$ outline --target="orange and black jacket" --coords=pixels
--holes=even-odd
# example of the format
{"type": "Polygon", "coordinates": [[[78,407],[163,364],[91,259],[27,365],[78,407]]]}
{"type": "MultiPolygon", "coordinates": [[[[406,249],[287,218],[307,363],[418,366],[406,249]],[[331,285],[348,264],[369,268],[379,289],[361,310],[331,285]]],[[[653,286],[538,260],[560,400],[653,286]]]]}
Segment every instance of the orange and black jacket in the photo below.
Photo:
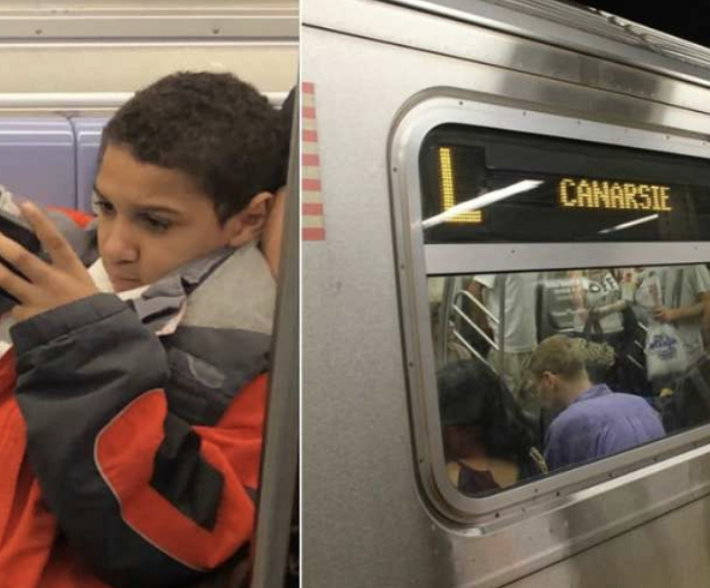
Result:
{"type": "Polygon", "coordinates": [[[134,301],[125,302],[112,294],[98,294],[29,319],[12,328],[13,349],[0,358],[0,576],[0,588],[143,587],[190,585],[248,544],[253,528],[264,415],[269,342],[268,329],[254,329],[252,320],[232,311],[199,307],[245,302],[222,290],[240,257],[259,253],[249,248],[231,255],[221,254],[156,284],[134,301]]]}

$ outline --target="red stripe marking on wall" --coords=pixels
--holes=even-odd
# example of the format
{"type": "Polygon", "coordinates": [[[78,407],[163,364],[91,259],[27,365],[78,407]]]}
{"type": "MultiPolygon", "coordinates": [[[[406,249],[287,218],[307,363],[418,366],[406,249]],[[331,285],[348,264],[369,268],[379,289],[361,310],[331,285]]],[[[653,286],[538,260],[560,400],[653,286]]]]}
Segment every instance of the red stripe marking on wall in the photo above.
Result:
{"type": "Polygon", "coordinates": [[[302,179],[302,190],[321,191],[321,183],[319,179],[302,179]]]}
{"type": "Polygon", "coordinates": [[[302,164],[305,166],[312,166],[316,167],[320,166],[320,163],[318,154],[302,154],[302,164]]]}
{"type": "Polygon", "coordinates": [[[304,241],[320,241],[325,240],[325,228],[303,228],[302,236],[304,241]]]}
{"type": "Polygon", "coordinates": [[[304,219],[308,219],[308,224],[313,226],[302,228],[302,241],[325,241],[324,214],[324,209],[322,201],[321,184],[318,173],[313,173],[320,169],[320,162],[318,142],[319,138],[316,128],[315,84],[311,82],[302,82],[302,94],[308,96],[306,103],[308,106],[302,106],[302,114],[303,120],[308,120],[308,129],[302,130],[302,142],[309,144],[308,153],[302,153],[301,160],[302,166],[310,171],[309,175],[314,177],[300,180],[304,198],[309,202],[303,202],[301,212],[304,219]]]}
{"type": "Polygon", "coordinates": [[[302,203],[302,211],[303,215],[308,216],[319,216],[323,214],[323,207],[322,203],[302,203]]]}

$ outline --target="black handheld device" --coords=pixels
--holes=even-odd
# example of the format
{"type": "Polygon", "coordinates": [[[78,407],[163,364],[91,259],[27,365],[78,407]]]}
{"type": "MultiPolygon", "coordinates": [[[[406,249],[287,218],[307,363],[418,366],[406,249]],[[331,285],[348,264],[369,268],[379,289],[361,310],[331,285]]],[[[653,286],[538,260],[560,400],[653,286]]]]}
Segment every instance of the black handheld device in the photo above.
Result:
{"type": "MultiPolygon", "coordinates": [[[[0,233],[16,242],[35,255],[39,254],[41,250],[41,244],[34,231],[30,225],[23,218],[11,214],[0,209],[0,233]]],[[[0,288],[0,312],[3,312],[16,303],[16,299],[4,289],[0,288]],[[9,300],[13,304],[8,304],[9,300]]],[[[23,275],[15,267],[0,257],[0,262],[18,275],[23,275]]]]}

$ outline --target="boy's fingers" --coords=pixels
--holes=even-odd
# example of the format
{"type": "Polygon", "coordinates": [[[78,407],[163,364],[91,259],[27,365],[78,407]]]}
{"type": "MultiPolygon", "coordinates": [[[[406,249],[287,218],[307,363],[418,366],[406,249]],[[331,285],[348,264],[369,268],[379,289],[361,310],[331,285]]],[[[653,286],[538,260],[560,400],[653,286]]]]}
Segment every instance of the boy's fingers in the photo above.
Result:
{"type": "Polygon", "coordinates": [[[50,219],[32,203],[27,203],[20,206],[24,215],[36,231],[37,236],[42,244],[44,249],[49,255],[55,265],[64,269],[69,270],[78,266],[83,269],[83,266],[66,239],[50,219]]]}
{"type": "Polygon", "coordinates": [[[0,264],[0,287],[8,292],[22,303],[28,300],[33,286],[28,282],[8,269],[5,265],[0,264]]]}
{"type": "MultiPolygon", "coordinates": [[[[5,236],[0,233],[0,257],[19,271],[30,281],[34,283],[39,283],[46,274],[48,269],[48,265],[21,245],[5,236]]],[[[3,265],[2,267],[12,275],[15,275],[3,265]]]]}

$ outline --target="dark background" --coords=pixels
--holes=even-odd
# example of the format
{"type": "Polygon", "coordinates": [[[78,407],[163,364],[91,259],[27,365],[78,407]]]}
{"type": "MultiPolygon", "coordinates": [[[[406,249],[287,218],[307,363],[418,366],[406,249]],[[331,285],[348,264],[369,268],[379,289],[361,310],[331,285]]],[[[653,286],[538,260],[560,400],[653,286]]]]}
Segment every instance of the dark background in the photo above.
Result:
{"type": "Polygon", "coordinates": [[[674,0],[670,2],[662,0],[581,0],[567,3],[593,7],[698,44],[710,48],[710,0],[674,0]]]}

